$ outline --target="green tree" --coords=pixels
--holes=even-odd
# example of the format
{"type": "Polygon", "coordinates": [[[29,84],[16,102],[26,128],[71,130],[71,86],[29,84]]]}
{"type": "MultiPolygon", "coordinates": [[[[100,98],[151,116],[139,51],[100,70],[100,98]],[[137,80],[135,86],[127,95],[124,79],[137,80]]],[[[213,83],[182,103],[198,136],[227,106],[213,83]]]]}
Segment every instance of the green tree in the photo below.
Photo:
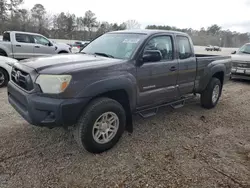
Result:
{"type": "Polygon", "coordinates": [[[135,20],[128,20],[124,23],[126,24],[126,28],[129,29],[140,29],[140,24],[135,20]]]}
{"type": "Polygon", "coordinates": [[[89,39],[91,39],[92,33],[93,28],[96,27],[97,23],[97,19],[95,15],[92,11],[89,10],[85,12],[84,20],[84,24],[87,28],[89,33],[89,39]]]}
{"type": "Polygon", "coordinates": [[[46,23],[44,22],[48,21],[46,19],[46,11],[45,7],[41,4],[35,4],[33,8],[31,10],[31,14],[34,21],[34,25],[37,29],[36,28],[37,32],[44,34],[45,32],[45,27],[46,23]]]}
{"type": "Polygon", "coordinates": [[[18,14],[19,6],[25,1],[21,0],[9,0],[8,5],[8,10],[10,11],[11,15],[11,20],[12,20],[16,13],[17,14],[18,14]]]}
{"type": "Polygon", "coordinates": [[[0,3],[0,32],[2,33],[5,29],[6,24],[8,17],[7,11],[8,9],[7,1],[5,0],[1,0],[0,3]]]}
{"type": "Polygon", "coordinates": [[[209,34],[216,35],[214,34],[219,34],[219,33],[221,29],[221,27],[216,24],[213,25],[207,28],[207,33],[209,34]]]}

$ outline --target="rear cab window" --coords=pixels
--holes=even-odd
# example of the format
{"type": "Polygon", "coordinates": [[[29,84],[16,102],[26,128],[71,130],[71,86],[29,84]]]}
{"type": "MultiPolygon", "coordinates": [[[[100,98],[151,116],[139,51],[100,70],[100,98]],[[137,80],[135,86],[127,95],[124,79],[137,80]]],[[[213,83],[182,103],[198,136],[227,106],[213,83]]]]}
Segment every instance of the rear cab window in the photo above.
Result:
{"type": "Polygon", "coordinates": [[[8,42],[12,41],[10,39],[10,33],[9,32],[5,32],[3,35],[3,41],[8,42]]]}
{"type": "Polygon", "coordinates": [[[185,59],[189,58],[193,56],[193,53],[190,42],[188,37],[184,36],[177,36],[177,43],[178,53],[179,59],[185,59]]]}
{"type": "Polygon", "coordinates": [[[34,39],[31,35],[19,33],[16,33],[15,36],[16,41],[22,43],[34,43],[34,39]]]}

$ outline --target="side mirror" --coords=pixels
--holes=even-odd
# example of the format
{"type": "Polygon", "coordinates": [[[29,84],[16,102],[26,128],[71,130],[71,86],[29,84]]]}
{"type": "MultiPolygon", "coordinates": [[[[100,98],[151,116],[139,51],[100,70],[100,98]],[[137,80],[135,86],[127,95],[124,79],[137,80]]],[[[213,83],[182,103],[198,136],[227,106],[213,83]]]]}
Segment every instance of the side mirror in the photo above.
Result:
{"type": "Polygon", "coordinates": [[[236,54],[236,51],[234,51],[230,54],[236,54]]]}
{"type": "Polygon", "coordinates": [[[144,52],[143,55],[142,60],[143,58],[143,62],[156,62],[161,60],[162,59],[162,55],[160,51],[158,50],[148,50],[144,52]]]}
{"type": "Polygon", "coordinates": [[[49,42],[49,46],[53,46],[53,43],[51,42],[49,42]]]}

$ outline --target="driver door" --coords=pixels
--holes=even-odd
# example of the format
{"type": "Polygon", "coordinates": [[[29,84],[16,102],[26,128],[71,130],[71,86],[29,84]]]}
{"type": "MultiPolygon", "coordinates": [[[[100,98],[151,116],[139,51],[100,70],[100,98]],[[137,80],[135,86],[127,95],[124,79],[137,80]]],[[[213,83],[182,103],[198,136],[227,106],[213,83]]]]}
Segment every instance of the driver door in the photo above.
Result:
{"type": "Polygon", "coordinates": [[[43,56],[47,56],[52,54],[56,54],[56,50],[55,46],[51,45],[51,42],[44,37],[42,36],[37,35],[33,35],[34,40],[35,44],[34,49],[34,57],[43,56]]]}
{"type": "Polygon", "coordinates": [[[178,61],[175,57],[173,39],[173,35],[160,35],[158,36],[153,36],[147,43],[144,48],[143,53],[147,50],[159,50],[162,57],[160,61],[154,62],[144,62],[142,66],[137,67],[137,72],[138,94],[137,105],[141,108],[172,101],[178,97],[177,87],[178,65],[178,61]]]}

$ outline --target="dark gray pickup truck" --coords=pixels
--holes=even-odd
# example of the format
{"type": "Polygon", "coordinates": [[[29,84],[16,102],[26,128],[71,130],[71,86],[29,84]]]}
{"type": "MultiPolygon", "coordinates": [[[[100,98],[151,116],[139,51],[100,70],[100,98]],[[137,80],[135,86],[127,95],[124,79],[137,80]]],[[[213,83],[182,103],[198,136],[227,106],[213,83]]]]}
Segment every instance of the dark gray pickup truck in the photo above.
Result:
{"type": "Polygon", "coordinates": [[[75,137],[79,145],[90,152],[99,153],[112,148],[118,141],[125,130],[132,132],[133,128],[132,121],[132,114],[140,114],[143,118],[155,115],[159,107],[170,106],[177,108],[183,106],[185,101],[196,94],[201,94],[201,103],[203,107],[209,109],[215,107],[221,95],[223,84],[230,78],[231,64],[231,58],[221,56],[195,55],[192,42],[189,36],[184,33],[169,31],[145,30],[119,31],[107,33],[94,40],[78,54],[57,55],[26,60],[15,63],[12,70],[11,79],[8,85],[8,98],[10,103],[23,118],[31,124],[38,126],[51,127],[73,127],[75,137]]]}

